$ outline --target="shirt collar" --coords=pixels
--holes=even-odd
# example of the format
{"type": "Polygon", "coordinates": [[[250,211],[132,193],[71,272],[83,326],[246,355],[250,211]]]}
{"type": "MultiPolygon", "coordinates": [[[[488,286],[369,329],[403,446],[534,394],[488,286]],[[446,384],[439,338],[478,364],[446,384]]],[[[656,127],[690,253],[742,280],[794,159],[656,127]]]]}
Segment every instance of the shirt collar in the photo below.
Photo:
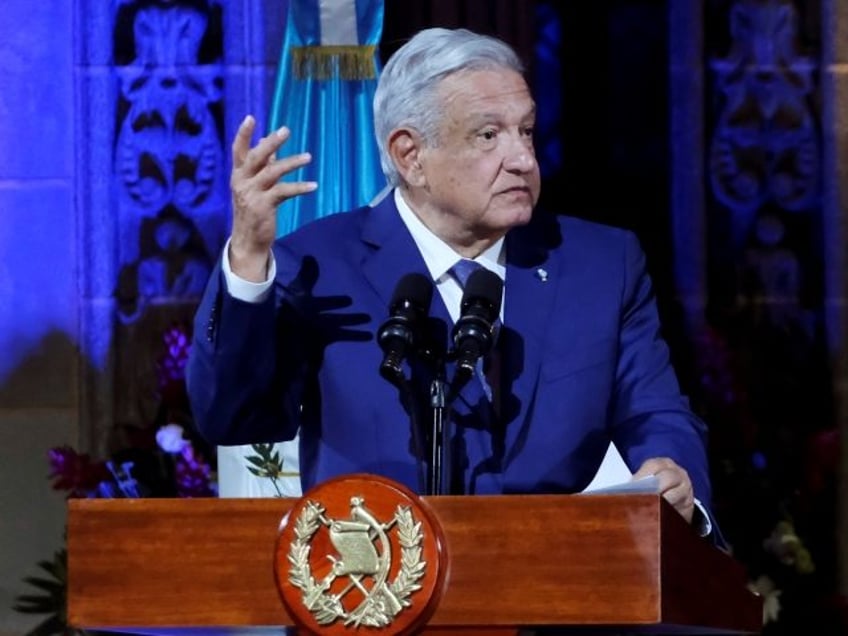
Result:
{"type": "MultiPolygon", "coordinates": [[[[400,189],[396,188],[394,192],[394,200],[402,220],[411,234],[424,260],[430,274],[434,281],[438,282],[446,276],[455,263],[463,257],[429,229],[410,208],[401,194],[400,189]]],[[[505,263],[504,236],[502,237],[473,260],[494,273],[504,280],[506,272],[505,263]]]]}

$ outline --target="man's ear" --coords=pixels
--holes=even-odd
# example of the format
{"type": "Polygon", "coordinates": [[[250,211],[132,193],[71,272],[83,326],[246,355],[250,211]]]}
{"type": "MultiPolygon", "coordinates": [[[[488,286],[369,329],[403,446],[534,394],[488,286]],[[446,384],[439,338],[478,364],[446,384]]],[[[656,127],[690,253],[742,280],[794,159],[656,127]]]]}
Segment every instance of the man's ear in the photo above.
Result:
{"type": "Polygon", "coordinates": [[[400,128],[391,132],[388,139],[387,148],[390,156],[404,183],[413,187],[420,187],[426,184],[426,180],[421,162],[421,155],[424,145],[423,140],[418,132],[412,129],[400,128]]]}

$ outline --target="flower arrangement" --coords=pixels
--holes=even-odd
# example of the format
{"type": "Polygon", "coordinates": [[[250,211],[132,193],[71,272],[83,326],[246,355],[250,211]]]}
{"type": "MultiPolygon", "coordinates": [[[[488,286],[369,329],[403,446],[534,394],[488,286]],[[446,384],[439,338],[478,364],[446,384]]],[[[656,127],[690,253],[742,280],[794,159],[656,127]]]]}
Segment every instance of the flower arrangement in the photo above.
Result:
{"type": "Polygon", "coordinates": [[[836,560],[835,514],[839,439],[824,406],[829,398],[820,392],[830,383],[814,371],[819,365],[815,343],[781,329],[729,320],[721,329],[705,326],[694,340],[695,358],[692,398],[696,409],[710,427],[710,449],[715,513],[734,557],[748,568],[749,588],[763,598],[763,632],[764,636],[804,633],[810,625],[821,625],[821,633],[843,633],[848,623],[848,601],[836,593],[836,560]]]}
{"type": "MultiPolygon", "coordinates": [[[[188,431],[189,418],[185,385],[185,368],[191,342],[184,327],[174,324],[163,335],[163,351],[156,361],[159,412],[164,421],[135,428],[125,436],[131,443],[117,450],[107,458],[96,459],[69,446],[54,447],[48,453],[49,477],[53,489],[64,492],[68,498],[210,497],[218,495],[215,468],[205,457],[213,455],[198,436],[192,437],[188,431]]],[[[84,633],[67,626],[65,607],[67,553],[63,547],[55,553],[52,559],[37,563],[44,575],[24,578],[25,582],[38,592],[17,597],[14,610],[24,613],[48,616],[25,636],[73,635],[84,633]]]]}

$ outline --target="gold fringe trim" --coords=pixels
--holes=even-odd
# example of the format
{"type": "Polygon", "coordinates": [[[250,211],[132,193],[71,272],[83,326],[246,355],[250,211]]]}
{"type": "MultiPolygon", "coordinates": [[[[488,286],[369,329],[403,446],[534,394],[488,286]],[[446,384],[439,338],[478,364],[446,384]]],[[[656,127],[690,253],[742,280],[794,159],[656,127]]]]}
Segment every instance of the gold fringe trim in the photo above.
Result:
{"type": "Polygon", "coordinates": [[[339,78],[345,80],[357,80],[374,79],[376,75],[376,67],[374,58],[376,50],[376,45],[341,45],[337,46],[324,46],[292,47],[292,68],[295,78],[301,80],[306,79],[325,80],[339,78]]]}

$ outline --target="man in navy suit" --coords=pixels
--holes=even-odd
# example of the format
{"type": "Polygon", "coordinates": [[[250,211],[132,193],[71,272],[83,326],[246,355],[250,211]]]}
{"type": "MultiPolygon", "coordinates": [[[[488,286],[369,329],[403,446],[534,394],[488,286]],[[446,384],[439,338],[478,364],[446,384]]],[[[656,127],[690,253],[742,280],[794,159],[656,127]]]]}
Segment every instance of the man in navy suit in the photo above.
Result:
{"type": "MultiPolygon", "coordinates": [[[[711,499],[702,423],[690,411],[671,368],[642,251],[631,233],[571,218],[533,212],[541,188],[533,144],[535,107],[516,54],[501,41],[462,30],[429,29],[418,34],[394,55],[383,70],[375,98],[375,121],[384,172],[394,189],[379,204],[321,219],[275,242],[275,216],[278,204],[316,189],[316,183],[279,181],[282,176],[311,161],[309,154],[274,158],[289,134],[285,127],[250,145],[255,121],[247,116],[233,142],[232,190],[234,214],[232,234],[198,311],[187,380],[198,429],[214,444],[240,444],[291,439],[300,430],[302,482],[304,490],[327,478],[350,472],[378,473],[418,489],[420,465],[426,455],[411,427],[428,425],[409,414],[418,409],[378,374],[383,354],[375,339],[400,277],[416,271],[434,281],[433,325],[442,326],[442,340],[459,317],[462,288],[451,270],[459,259],[472,259],[504,280],[495,398],[490,401],[479,378],[468,383],[450,409],[452,491],[469,493],[568,493],[583,490],[597,470],[611,441],[637,476],[656,475],[663,496],[704,535],[711,530],[706,507],[711,499]]],[[[411,359],[408,370],[426,394],[426,366],[411,359]]]]}

